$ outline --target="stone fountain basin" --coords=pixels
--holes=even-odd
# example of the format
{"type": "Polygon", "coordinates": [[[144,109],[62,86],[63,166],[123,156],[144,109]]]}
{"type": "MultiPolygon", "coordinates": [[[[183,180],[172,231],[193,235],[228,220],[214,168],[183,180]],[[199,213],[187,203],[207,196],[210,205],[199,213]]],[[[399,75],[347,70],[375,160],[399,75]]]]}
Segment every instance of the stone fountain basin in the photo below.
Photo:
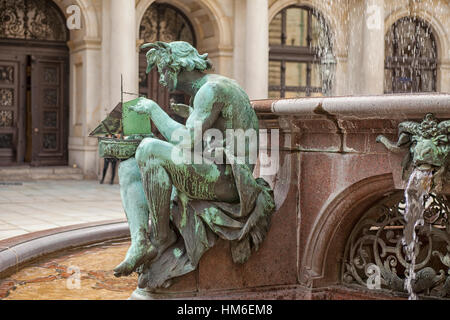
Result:
{"type": "Polygon", "coordinates": [[[0,241],[0,280],[17,271],[18,269],[34,260],[53,253],[83,246],[108,240],[129,237],[128,222],[121,220],[115,220],[101,222],[81,224],[36,232],[0,241]]]}

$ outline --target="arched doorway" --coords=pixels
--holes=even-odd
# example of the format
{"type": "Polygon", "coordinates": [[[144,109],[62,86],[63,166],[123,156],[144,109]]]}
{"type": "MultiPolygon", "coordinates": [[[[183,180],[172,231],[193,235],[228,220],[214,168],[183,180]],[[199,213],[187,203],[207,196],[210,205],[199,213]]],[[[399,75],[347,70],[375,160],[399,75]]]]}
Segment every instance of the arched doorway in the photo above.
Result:
{"type": "MultiPolygon", "coordinates": [[[[146,11],[141,21],[139,38],[146,43],[158,41],[170,42],[173,41],[186,41],[196,47],[196,37],[191,23],[185,15],[180,10],[175,7],[165,3],[158,3],[154,2],[146,11]]],[[[171,101],[172,102],[189,104],[189,97],[180,92],[170,92],[159,84],[159,76],[155,67],[147,76],[146,72],[147,64],[145,53],[146,55],[146,50],[142,50],[139,56],[139,95],[147,97],[155,101],[170,115],[177,120],[183,121],[180,117],[174,114],[168,107],[171,101]]]]}
{"type": "Polygon", "coordinates": [[[28,163],[34,166],[47,165],[67,165],[68,123],[68,64],[69,52],[66,44],[69,34],[65,24],[64,16],[52,1],[40,0],[2,0],[0,4],[0,165],[6,165],[28,163]]]}
{"type": "Polygon", "coordinates": [[[437,57],[437,47],[433,32],[428,24],[419,18],[413,17],[404,17],[393,24],[386,36],[385,41],[385,93],[431,92],[436,91],[437,57]]]}

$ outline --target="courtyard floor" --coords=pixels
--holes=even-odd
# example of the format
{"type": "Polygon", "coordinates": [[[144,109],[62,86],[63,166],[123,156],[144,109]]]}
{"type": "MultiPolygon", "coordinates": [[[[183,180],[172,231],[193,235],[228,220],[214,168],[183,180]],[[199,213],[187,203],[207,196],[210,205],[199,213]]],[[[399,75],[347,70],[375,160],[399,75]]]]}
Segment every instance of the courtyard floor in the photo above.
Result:
{"type": "Polygon", "coordinates": [[[86,180],[80,181],[70,180],[62,181],[43,181],[0,183],[0,240],[2,240],[32,232],[78,224],[109,220],[126,219],[120,199],[119,185],[100,184],[94,180],[86,180]]]}

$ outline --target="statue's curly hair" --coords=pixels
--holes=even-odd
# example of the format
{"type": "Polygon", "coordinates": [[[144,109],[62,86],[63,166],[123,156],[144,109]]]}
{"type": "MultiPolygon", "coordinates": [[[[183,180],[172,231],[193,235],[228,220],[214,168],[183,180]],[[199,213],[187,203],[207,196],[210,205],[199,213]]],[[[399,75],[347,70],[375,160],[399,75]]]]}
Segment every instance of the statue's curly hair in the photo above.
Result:
{"type": "Polygon", "coordinates": [[[162,72],[163,68],[169,68],[178,73],[183,69],[189,71],[197,70],[202,71],[212,68],[212,64],[208,59],[208,54],[207,53],[200,55],[196,49],[189,43],[182,41],[177,41],[168,43],[159,41],[158,42],[145,44],[140,48],[152,48],[146,53],[147,63],[147,73],[149,73],[156,64],[159,72],[162,72]]]}

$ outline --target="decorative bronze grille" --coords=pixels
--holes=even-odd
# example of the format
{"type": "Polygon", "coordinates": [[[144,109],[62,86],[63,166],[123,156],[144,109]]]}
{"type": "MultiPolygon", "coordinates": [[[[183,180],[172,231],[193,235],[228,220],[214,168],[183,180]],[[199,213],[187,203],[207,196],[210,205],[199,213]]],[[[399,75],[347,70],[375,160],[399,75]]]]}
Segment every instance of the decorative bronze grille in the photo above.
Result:
{"type": "Polygon", "coordinates": [[[175,7],[162,3],[154,3],[146,11],[140,25],[140,38],[146,42],[165,41],[163,42],[181,41],[185,41],[195,45],[195,37],[193,28],[189,21],[183,13],[175,7]]]}
{"type": "Polygon", "coordinates": [[[0,65],[0,83],[5,84],[10,84],[14,83],[14,68],[15,67],[11,66],[0,65]]]}
{"type": "Polygon", "coordinates": [[[0,38],[34,40],[66,41],[68,38],[68,33],[65,25],[65,21],[64,17],[56,6],[52,1],[44,0],[0,0],[0,38]]]}
{"type": "Polygon", "coordinates": [[[1,88],[0,91],[0,107],[13,107],[14,103],[14,89],[10,88],[1,88]]]}
{"type": "Polygon", "coordinates": [[[394,24],[386,35],[385,44],[385,93],[392,93],[423,92],[429,92],[436,91],[437,51],[436,42],[432,31],[428,24],[418,18],[412,17],[406,17],[399,20],[394,24]]]}
{"type": "MultiPolygon", "coordinates": [[[[402,243],[403,230],[405,223],[403,216],[405,205],[403,197],[403,190],[384,199],[369,210],[355,226],[347,242],[342,269],[341,279],[344,284],[352,284],[371,289],[388,290],[405,294],[404,283],[408,265],[402,243]]],[[[419,243],[416,247],[416,263],[415,267],[416,279],[413,283],[413,287],[416,292],[423,295],[450,298],[450,278],[449,274],[450,262],[450,238],[449,217],[450,203],[445,195],[432,194],[425,199],[426,207],[424,214],[424,225],[418,228],[419,243]]]]}
{"type": "Polygon", "coordinates": [[[13,111],[9,110],[0,110],[0,128],[11,127],[13,126],[13,111]]]}

